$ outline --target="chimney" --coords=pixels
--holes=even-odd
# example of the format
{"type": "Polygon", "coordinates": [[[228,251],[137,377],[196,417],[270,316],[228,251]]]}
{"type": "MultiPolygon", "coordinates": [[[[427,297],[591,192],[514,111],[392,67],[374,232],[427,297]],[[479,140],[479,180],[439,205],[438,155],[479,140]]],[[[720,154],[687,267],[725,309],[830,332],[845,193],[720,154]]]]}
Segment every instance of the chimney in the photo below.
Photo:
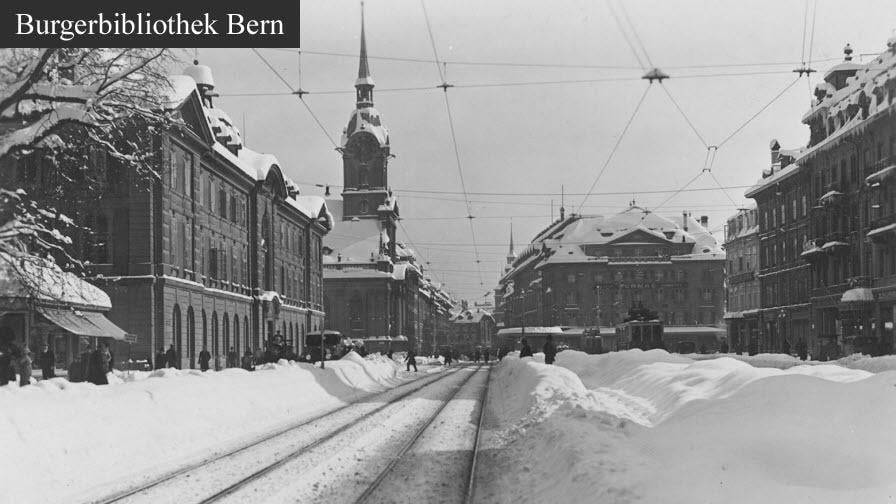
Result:
{"type": "Polygon", "coordinates": [[[704,215],[703,214],[700,218],[700,223],[703,227],[708,229],[708,216],[704,215]]]}
{"type": "Polygon", "coordinates": [[[682,227],[684,231],[688,231],[688,225],[687,221],[688,217],[688,213],[684,210],[682,213],[682,227]]]}
{"type": "Polygon", "coordinates": [[[771,164],[774,165],[780,161],[780,145],[777,139],[772,139],[770,143],[771,159],[771,164]]]}

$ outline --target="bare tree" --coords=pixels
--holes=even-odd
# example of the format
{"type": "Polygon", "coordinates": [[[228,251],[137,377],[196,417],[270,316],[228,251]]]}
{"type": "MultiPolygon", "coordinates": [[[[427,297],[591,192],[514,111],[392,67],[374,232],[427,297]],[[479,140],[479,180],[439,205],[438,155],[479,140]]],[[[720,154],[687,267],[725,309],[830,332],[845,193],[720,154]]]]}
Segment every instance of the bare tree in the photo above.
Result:
{"type": "Polygon", "coordinates": [[[79,224],[64,212],[81,208],[101,191],[106,174],[98,170],[95,160],[97,153],[119,166],[150,178],[157,177],[159,158],[156,140],[159,134],[177,122],[168,112],[166,101],[170,85],[166,76],[174,57],[168,49],[128,48],[107,49],[89,48],[0,48],[0,186],[0,253],[50,255],[62,261],[65,268],[81,265],[80,257],[71,253],[71,233],[79,224]],[[14,166],[23,166],[26,171],[41,172],[41,178],[26,185],[3,175],[14,166]],[[47,171],[52,171],[52,177],[42,178],[47,171]]]}

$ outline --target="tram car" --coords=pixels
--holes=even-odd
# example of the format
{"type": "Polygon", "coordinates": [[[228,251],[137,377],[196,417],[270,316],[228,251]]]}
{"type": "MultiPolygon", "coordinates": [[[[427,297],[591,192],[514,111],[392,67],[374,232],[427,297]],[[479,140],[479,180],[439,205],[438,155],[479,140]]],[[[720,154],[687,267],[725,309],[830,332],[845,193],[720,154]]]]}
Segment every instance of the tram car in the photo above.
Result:
{"type": "Polygon", "coordinates": [[[619,350],[617,333],[614,327],[603,327],[599,328],[587,328],[583,333],[581,341],[581,350],[590,354],[600,354],[619,350]]]}
{"type": "Polygon", "coordinates": [[[628,315],[615,329],[617,350],[638,348],[644,350],[659,348],[665,348],[663,323],[660,321],[657,313],[645,308],[640,303],[637,307],[633,307],[629,310],[628,315]]]}
{"type": "Polygon", "coordinates": [[[408,348],[408,339],[404,336],[391,337],[387,336],[381,336],[377,337],[363,338],[364,345],[368,353],[372,354],[378,352],[384,355],[391,349],[394,353],[403,352],[407,352],[408,348]]]}
{"type": "Polygon", "coordinates": [[[303,347],[304,358],[312,362],[321,361],[321,349],[323,349],[326,359],[330,360],[335,358],[339,355],[338,348],[343,339],[342,334],[338,331],[332,330],[313,331],[305,335],[305,339],[303,347]]]}

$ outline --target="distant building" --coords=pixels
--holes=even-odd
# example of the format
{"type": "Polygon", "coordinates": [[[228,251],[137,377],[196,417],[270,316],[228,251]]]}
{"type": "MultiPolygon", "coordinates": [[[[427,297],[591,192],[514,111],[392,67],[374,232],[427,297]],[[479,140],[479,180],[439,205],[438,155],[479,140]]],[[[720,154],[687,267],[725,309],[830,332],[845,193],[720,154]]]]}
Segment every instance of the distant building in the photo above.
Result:
{"type": "Polygon", "coordinates": [[[399,217],[399,206],[388,185],[388,161],[392,157],[389,133],[373,103],[374,82],[368,64],[364,27],[362,18],[360,59],[358,76],[355,82],[356,106],[343,133],[339,149],[342,155],[344,188],[340,198],[326,201],[335,220],[334,229],[324,240],[324,304],[327,315],[326,326],[353,338],[407,337],[410,344],[419,350],[429,350],[435,347],[439,336],[447,337],[449,311],[453,304],[451,297],[437,284],[427,277],[412,250],[399,241],[396,229],[399,217]]]}
{"type": "Polygon", "coordinates": [[[773,165],[745,196],[756,199],[760,230],[760,285],[762,293],[761,340],[765,350],[777,351],[805,339],[812,356],[827,358],[859,351],[873,354],[894,352],[894,322],[896,311],[896,178],[896,37],[889,38],[886,51],[864,64],[852,61],[852,50],[847,44],[844,61],[830,68],[815,88],[813,104],[801,121],[811,129],[808,145],[796,151],[783,151],[774,141],[772,147],[773,165]]]}
{"type": "Polygon", "coordinates": [[[456,351],[469,353],[478,347],[493,348],[495,345],[496,323],[491,313],[480,308],[463,310],[451,316],[450,322],[451,326],[450,337],[447,343],[456,351]]]}
{"type": "Polygon", "coordinates": [[[641,305],[657,312],[666,326],[709,327],[721,325],[723,315],[725,254],[708,229],[708,219],[702,216],[699,221],[685,213],[676,219],[663,217],[633,205],[622,212],[608,217],[572,215],[562,217],[540,232],[512,263],[500,280],[496,291],[496,305],[503,314],[504,327],[542,326],[596,327],[620,324],[631,307],[641,305]]]}
{"type": "Polygon", "coordinates": [[[758,350],[759,338],[760,287],[757,274],[759,270],[758,260],[759,240],[756,208],[746,208],[741,210],[727,221],[724,246],[727,258],[726,279],[726,306],[725,319],[728,331],[728,342],[731,352],[758,350]]]}

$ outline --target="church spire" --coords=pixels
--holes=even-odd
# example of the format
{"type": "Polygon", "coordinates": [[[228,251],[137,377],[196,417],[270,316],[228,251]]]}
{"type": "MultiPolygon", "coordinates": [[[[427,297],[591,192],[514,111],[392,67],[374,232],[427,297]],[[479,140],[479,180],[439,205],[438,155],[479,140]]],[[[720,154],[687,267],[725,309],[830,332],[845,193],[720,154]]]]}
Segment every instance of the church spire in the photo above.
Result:
{"type": "Polygon", "coordinates": [[[512,219],[510,225],[510,239],[508,253],[506,257],[508,267],[510,265],[511,265],[517,256],[514,250],[513,234],[512,225],[512,219]]]}
{"type": "Polygon", "coordinates": [[[367,54],[364,17],[364,5],[361,1],[361,23],[360,52],[358,76],[356,80],[355,85],[357,92],[357,108],[363,108],[373,106],[373,99],[372,92],[375,85],[370,72],[367,54]]]}

